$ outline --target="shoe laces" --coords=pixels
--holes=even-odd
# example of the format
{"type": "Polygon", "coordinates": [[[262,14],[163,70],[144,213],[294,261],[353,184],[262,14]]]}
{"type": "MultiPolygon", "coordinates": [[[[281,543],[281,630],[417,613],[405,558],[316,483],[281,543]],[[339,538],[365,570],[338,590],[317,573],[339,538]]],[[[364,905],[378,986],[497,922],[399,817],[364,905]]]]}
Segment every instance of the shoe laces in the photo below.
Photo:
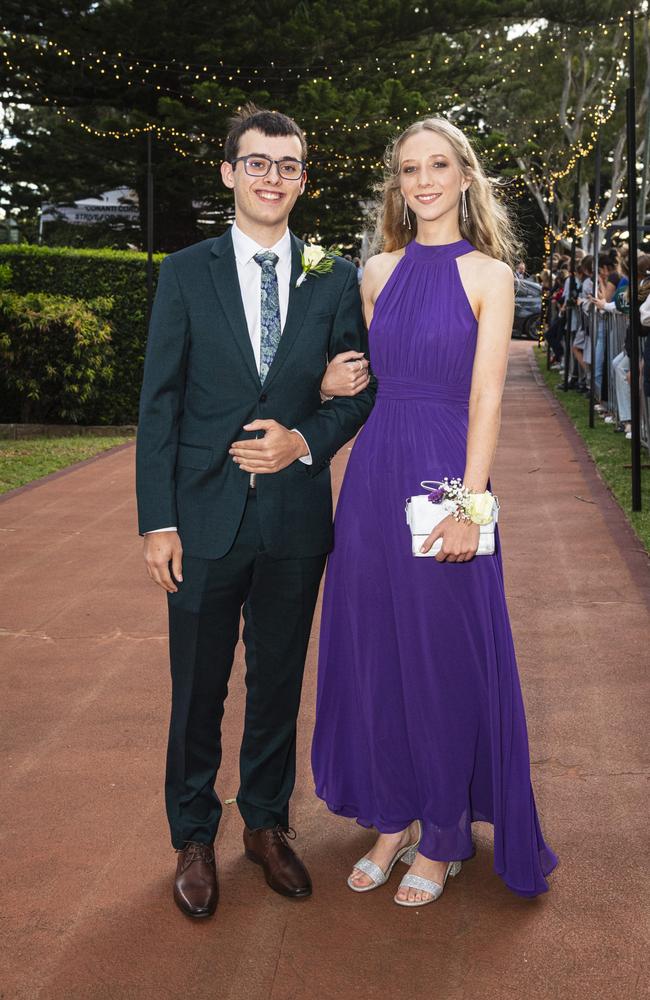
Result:
{"type": "Polygon", "coordinates": [[[208,864],[214,864],[214,854],[212,846],[196,842],[188,841],[183,848],[177,850],[177,853],[184,854],[183,863],[184,870],[195,861],[199,861],[208,864]]]}
{"type": "Polygon", "coordinates": [[[290,827],[284,828],[278,825],[270,831],[273,837],[273,838],[279,840],[284,846],[288,846],[287,840],[295,840],[297,836],[296,831],[290,827]]]}

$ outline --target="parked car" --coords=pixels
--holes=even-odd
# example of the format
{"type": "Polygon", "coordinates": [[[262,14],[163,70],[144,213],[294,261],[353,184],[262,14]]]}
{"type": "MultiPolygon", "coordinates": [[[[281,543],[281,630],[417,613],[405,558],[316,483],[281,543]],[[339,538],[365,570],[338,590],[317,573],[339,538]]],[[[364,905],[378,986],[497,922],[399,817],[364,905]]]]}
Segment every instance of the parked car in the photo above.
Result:
{"type": "Polygon", "coordinates": [[[540,284],[529,278],[515,278],[515,310],[512,336],[537,340],[541,321],[542,297],[542,288],[540,284]]]}

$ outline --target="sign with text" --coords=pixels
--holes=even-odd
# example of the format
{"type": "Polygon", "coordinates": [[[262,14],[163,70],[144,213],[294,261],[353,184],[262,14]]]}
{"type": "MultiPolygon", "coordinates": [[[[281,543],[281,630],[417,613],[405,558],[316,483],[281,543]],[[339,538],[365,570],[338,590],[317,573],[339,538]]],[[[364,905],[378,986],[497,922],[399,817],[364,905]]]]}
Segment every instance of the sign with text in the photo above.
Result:
{"type": "Polygon", "coordinates": [[[41,222],[63,221],[75,225],[86,225],[106,222],[127,223],[136,223],[140,220],[136,194],[125,188],[107,192],[99,198],[78,200],[71,205],[44,203],[41,207],[41,222]]]}

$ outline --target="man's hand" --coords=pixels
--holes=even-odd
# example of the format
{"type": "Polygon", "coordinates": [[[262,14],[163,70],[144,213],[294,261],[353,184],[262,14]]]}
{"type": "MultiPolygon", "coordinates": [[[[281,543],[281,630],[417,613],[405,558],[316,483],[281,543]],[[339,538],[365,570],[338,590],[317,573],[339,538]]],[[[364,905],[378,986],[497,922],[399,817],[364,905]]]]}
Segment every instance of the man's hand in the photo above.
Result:
{"type": "Polygon", "coordinates": [[[478,548],[480,532],[479,525],[472,523],[465,523],[456,521],[451,514],[445,518],[434,528],[421,547],[421,552],[428,552],[438,538],[442,538],[442,548],[434,557],[437,561],[458,562],[468,561],[474,557],[478,548]]]}
{"type": "Polygon", "coordinates": [[[260,474],[274,473],[282,470],[300,458],[310,453],[301,434],[289,430],[275,420],[262,420],[258,419],[244,426],[244,431],[263,431],[264,435],[260,438],[234,442],[229,450],[233,460],[245,472],[260,474]]]}
{"type": "Polygon", "coordinates": [[[320,389],[323,396],[334,397],[353,397],[366,388],[369,382],[369,363],[362,352],[348,351],[336,355],[329,363],[322,381],[320,389]]]}
{"type": "Polygon", "coordinates": [[[144,534],[144,557],[148,573],[151,579],[169,593],[178,593],[178,588],[173,578],[182,583],[182,547],[180,538],[176,530],[144,534]],[[172,567],[173,579],[170,571],[170,562],[172,567]]]}

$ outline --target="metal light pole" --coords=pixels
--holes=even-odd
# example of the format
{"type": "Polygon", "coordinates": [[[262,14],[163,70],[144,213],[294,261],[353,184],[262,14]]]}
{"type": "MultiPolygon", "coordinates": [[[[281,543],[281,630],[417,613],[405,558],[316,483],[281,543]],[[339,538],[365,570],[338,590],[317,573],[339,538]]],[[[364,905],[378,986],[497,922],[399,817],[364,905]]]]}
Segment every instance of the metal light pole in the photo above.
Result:
{"type": "Polygon", "coordinates": [[[154,208],[153,203],[154,196],[152,162],[152,137],[151,128],[147,133],[147,182],[146,187],[147,193],[146,216],[147,267],[147,331],[150,322],[153,300],[153,212],[154,208]]]}
{"type": "MultiPolygon", "coordinates": [[[[597,140],[595,158],[594,203],[594,212],[595,218],[593,232],[593,276],[594,296],[598,296],[600,243],[600,208],[601,186],[601,137],[599,132],[597,140]]],[[[593,429],[595,420],[594,414],[596,371],[596,353],[598,334],[598,312],[596,304],[592,303],[590,313],[591,359],[591,364],[589,398],[589,427],[593,429]]]]}
{"type": "Polygon", "coordinates": [[[639,364],[639,346],[640,326],[638,288],[637,246],[638,244],[636,183],[636,111],[634,10],[629,12],[629,85],[627,91],[627,180],[628,202],[629,258],[629,305],[630,351],[631,431],[632,511],[642,510],[641,485],[640,395],[639,364]]]}

